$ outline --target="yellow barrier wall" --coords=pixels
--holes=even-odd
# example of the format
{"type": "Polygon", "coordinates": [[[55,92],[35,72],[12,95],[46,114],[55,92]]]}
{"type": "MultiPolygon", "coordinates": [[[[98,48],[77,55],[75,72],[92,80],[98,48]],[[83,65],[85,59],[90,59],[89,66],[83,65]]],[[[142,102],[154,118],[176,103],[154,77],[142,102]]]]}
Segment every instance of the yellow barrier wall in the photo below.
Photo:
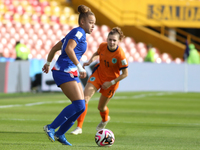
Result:
{"type": "Polygon", "coordinates": [[[88,3],[89,3],[104,14],[109,14],[108,18],[117,24],[121,26],[126,25],[147,25],[156,26],[165,25],[171,27],[188,27],[193,28],[191,27],[199,28],[200,26],[200,1],[198,0],[84,0],[88,3]]]}
{"type": "Polygon", "coordinates": [[[77,0],[73,0],[72,2],[76,7],[81,4],[84,4],[91,8],[95,14],[97,19],[97,24],[101,25],[105,24],[111,27],[111,28],[115,26],[120,26],[126,36],[130,36],[134,38],[137,42],[142,41],[140,42],[150,43],[157,48],[163,53],[165,52],[170,53],[173,58],[177,57],[182,58],[184,53],[185,45],[177,42],[173,42],[169,40],[169,39],[142,26],[150,25],[153,26],[157,26],[180,27],[193,27],[200,28],[200,1],[195,0],[191,1],[187,0],[81,0],[83,1],[77,0]]]}

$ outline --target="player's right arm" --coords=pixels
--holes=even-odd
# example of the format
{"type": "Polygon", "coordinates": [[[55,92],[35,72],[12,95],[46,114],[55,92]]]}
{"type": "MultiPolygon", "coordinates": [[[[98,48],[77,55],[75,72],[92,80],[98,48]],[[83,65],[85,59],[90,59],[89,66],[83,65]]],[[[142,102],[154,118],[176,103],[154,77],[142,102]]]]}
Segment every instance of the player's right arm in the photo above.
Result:
{"type": "Polygon", "coordinates": [[[68,42],[66,47],[65,50],[66,53],[70,59],[77,67],[80,74],[80,78],[85,78],[87,74],[86,73],[85,69],[83,68],[82,67],[78,60],[74,51],[74,50],[77,45],[76,41],[74,39],[70,39],[68,42]]]}
{"type": "Polygon", "coordinates": [[[96,60],[97,56],[99,55],[97,50],[92,56],[89,61],[83,64],[83,67],[88,66],[95,60],[96,60]]]}
{"type": "Polygon", "coordinates": [[[54,56],[57,51],[61,50],[62,45],[62,41],[60,41],[55,45],[53,46],[48,55],[46,64],[43,66],[42,70],[44,73],[48,73],[50,68],[50,63],[52,60],[54,56]]]}
{"type": "Polygon", "coordinates": [[[61,50],[62,44],[62,42],[60,41],[55,45],[53,46],[48,55],[47,60],[49,62],[51,62],[54,56],[57,51],[61,50]]]}

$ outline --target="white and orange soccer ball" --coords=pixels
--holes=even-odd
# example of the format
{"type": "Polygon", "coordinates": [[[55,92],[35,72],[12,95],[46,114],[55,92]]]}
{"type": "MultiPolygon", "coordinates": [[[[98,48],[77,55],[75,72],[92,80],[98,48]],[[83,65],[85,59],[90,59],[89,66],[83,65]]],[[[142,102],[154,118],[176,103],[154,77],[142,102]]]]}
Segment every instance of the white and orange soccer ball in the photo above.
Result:
{"type": "Polygon", "coordinates": [[[102,129],[98,131],[97,132],[95,136],[95,141],[97,145],[103,147],[101,146],[105,146],[109,147],[112,146],[115,140],[115,139],[114,135],[112,131],[108,129],[102,129]]]}

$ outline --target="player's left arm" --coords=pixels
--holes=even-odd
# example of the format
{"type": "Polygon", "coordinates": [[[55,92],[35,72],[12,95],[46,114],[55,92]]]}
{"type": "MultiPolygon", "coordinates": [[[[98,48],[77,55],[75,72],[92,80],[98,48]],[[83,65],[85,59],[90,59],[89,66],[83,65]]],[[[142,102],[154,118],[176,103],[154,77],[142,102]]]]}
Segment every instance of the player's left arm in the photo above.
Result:
{"type": "Polygon", "coordinates": [[[111,84],[112,85],[113,85],[120,81],[128,76],[128,63],[124,53],[123,51],[119,57],[121,57],[118,59],[122,61],[119,61],[119,67],[122,72],[119,76],[111,81],[110,80],[111,84]]]}
{"type": "Polygon", "coordinates": [[[103,89],[107,89],[111,86],[115,84],[128,76],[128,68],[127,67],[120,70],[123,72],[116,78],[112,80],[109,82],[104,82],[102,86],[103,89]]]}
{"type": "Polygon", "coordinates": [[[83,66],[84,69],[86,67],[84,66],[89,66],[97,57],[99,55],[98,52],[95,52],[92,56],[89,61],[84,63],[83,66]]]}
{"type": "Polygon", "coordinates": [[[125,68],[121,70],[122,72],[118,77],[111,81],[110,80],[111,84],[112,86],[114,82],[114,84],[120,81],[128,76],[128,68],[125,68]]]}

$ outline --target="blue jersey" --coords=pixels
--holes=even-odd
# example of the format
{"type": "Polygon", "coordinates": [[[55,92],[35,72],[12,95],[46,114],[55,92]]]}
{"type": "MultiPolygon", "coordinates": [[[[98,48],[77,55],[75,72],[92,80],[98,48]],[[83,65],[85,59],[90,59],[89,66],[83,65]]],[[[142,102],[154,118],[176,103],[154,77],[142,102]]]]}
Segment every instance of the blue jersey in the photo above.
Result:
{"type": "Polygon", "coordinates": [[[58,70],[60,71],[69,73],[75,75],[73,76],[78,76],[77,68],[75,64],[70,59],[65,51],[65,49],[70,38],[76,41],[77,45],[74,49],[74,51],[79,62],[82,56],[85,52],[87,48],[86,34],[84,30],[80,27],[78,27],[73,29],[61,40],[62,42],[61,54],[56,62],[56,63],[52,70],[58,70]]]}

